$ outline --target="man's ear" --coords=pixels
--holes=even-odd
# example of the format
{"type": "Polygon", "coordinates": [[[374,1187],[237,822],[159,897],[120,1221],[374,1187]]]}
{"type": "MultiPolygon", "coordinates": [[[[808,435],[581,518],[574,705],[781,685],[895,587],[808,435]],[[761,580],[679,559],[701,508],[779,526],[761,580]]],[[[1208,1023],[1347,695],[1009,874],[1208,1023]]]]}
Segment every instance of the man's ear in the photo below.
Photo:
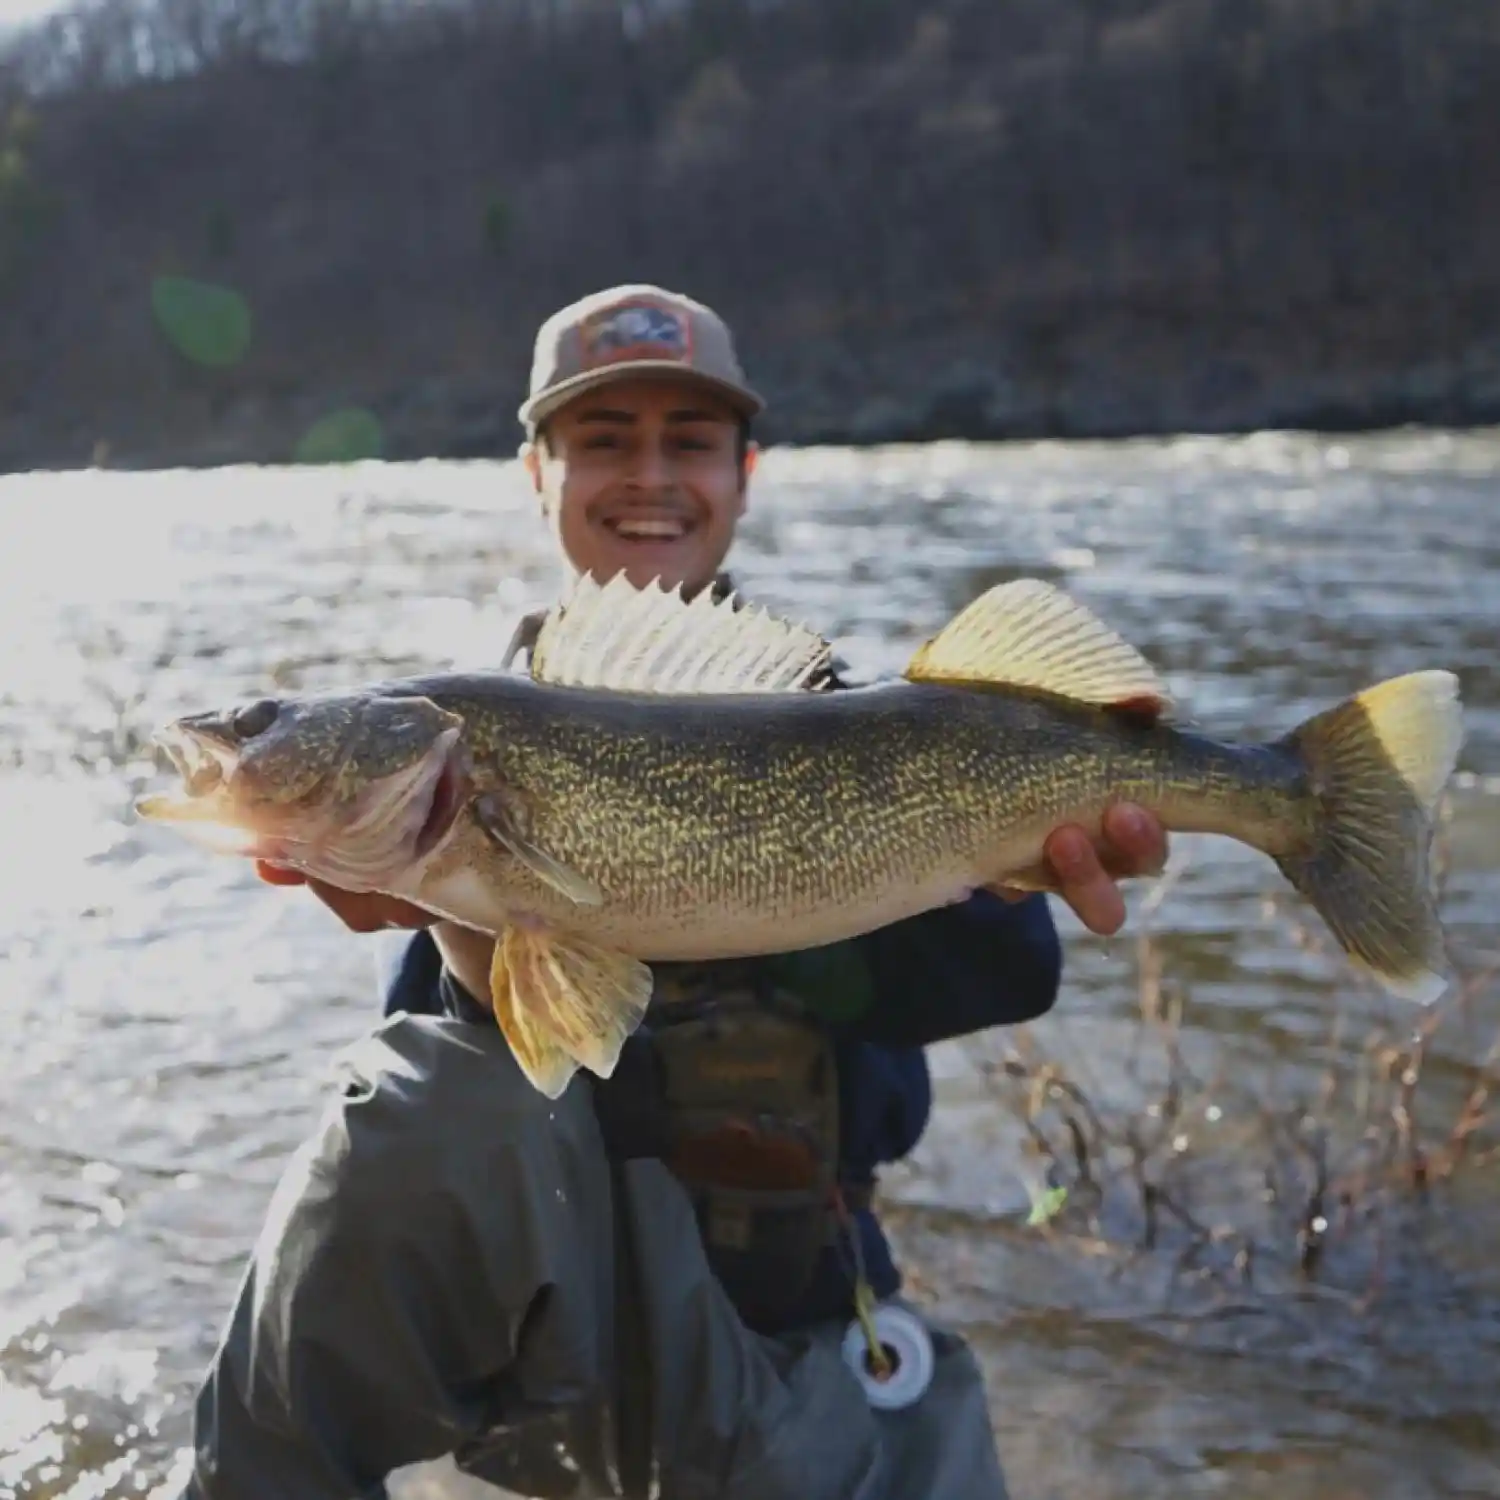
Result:
{"type": "Polygon", "coordinates": [[[541,455],[536,444],[531,441],[525,441],[519,447],[518,456],[530,479],[535,493],[545,501],[542,479],[541,455]]]}
{"type": "Polygon", "coordinates": [[[743,515],[747,507],[749,482],[757,468],[760,455],[760,448],[753,441],[746,444],[741,476],[738,514],[743,515]]]}

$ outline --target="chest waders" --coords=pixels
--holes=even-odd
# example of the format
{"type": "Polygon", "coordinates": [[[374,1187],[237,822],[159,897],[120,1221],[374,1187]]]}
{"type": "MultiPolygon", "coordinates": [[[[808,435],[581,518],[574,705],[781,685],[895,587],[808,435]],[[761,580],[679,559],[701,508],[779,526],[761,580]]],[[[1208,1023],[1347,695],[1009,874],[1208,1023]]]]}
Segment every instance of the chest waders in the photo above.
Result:
{"type": "Polygon", "coordinates": [[[824,1250],[847,1228],[847,1212],[868,1203],[868,1189],[839,1186],[839,1096],[837,1063],[830,1037],[795,995],[771,981],[764,966],[752,960],[710,964],[660,964],[651,1006],[616,1075],[596,1096],[611,1162],[615,1244],[616,1397],[620,1483],[629,1500],[650,1495],[653,1381],[640,1303],[640,1263],[627,1195],[627,1163],[633,1156],[656,1156],[687,1193],[709,1265],[747,1328],[765,1333],[785,1324],[808,1291],[824,1250]]]}

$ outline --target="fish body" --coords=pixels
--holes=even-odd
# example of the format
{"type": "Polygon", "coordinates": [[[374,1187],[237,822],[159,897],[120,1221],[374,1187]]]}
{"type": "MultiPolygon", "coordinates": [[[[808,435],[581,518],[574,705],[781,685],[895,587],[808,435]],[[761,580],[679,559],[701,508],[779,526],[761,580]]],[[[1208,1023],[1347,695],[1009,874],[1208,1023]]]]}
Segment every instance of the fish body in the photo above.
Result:
{"type": "Polygon", "coordinates": [[[977,887],[1037,867],[1045,837],[1063,820],[1097,829],[1108,805],[1125,798],[1152,809],[1174,830],[1226,833],[1274,856],[1292,847],[1309,814],[1309,776],[1289,751],[1231,745],[1025,690],[983,692],[905,681],[831,693],[659,698],[544,685],[516,675],[494,674],[393,683],[383,692],[425,698],[462,722],[457,761],[475,799],[494,798],[494,819],[524,821],[527,839],[603,896],[585,906],[491,835],[482,816],[465,817],[427,858],[392,869],[383,889],[489,933],[519,920],[580,933],[648,961],[726,957],[828,944],[967,896],[977,887]]]}
{"type": "Polygon", "coordinates": [[[607,1076],[651,995],[649,962],[791,951],[847,939],[998,883],[1049,889],[1042,844],[1064,822],[1097,831],[1110,804],[1128,800],[1153,811],[1172,832],[1227,835],[1267,855],[1316,908],[1350,957],[1397,993],[1428,1001],[1444,986],[1445,957],[1426,870],[1434,808],[1457,758],[1462,723],[1452,674],[1426,671],[1378,685],[1266,744],[1223,743],[1174,724],[1166,685],[1140,655],[1064,594],[1029,580],[990,590],[915,655],[902,680],[834,693],[803,691],[827,661],[826,641],[756,611],[587,580],[542,628],[529,678],[507,673],[437,674],[188,717],[165,730],[188,795],[145,800],[142,814],[231,834],[234,848],[354,890],[382,890],[496,938],[490,1000],[520,1062],[539,1088],[555,1097],[581,1065],[607,1076]]]}

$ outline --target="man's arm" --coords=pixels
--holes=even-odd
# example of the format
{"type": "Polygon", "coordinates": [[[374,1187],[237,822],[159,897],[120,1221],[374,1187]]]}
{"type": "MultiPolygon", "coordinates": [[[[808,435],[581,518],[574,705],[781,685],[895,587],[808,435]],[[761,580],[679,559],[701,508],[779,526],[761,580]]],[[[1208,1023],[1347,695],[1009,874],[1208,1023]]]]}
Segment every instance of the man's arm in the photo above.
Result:
{"type": "MultiPolygon", "coordinates": [[[[1061,945],[1046,897],[1011,891],[978,891],[965,902],[929,911],[860,938],[874,997],[857,1026],[859,1036],[891,1046],[923,1046],[997,1025],[1021,1024],[1045,1014],[1055,1003],[1061,979],[1061,945]]],[[[1160,870],[1167,854],[1166,836],[1158,821],[1134,806],[1123,805],[1110,809],[1097,845],[1078,827],[1056,829],[1045,844],[1041,873],[1089,929],[1106,936],[1118,930],[1126,916],[1116,879],[1160,870]]]]}
{"type": "Polygon", "coordinates": [[[978,891],[965,902],[920,914],[859,938],[873,986],[871,1007],[852,1028],[861,1038],[891,1047],[919,1047],[994,1026],[1020,1024],[1045,1014],[1055,1002],[1061,978],[1061,947],[1046,897],[1039,894],[1011,904],[993,892],[978,891]]]}
{"type": "MultiPolygon", "coordinates": [[[[1125,923],[1126,911],[1118,880],[1160,873],[1168,857],[1167,833],[1158,819],[1141,807],[1122,802],[1106,810],[1097,844],[1081,827],[1065,825],[1054,830],[1045,841],[1038,871],[1047,889],[1055,890],[1069,905],[1083,925],[1100,936],[1112,936],[1125,923]]],[[[1014,901],[1026,894],[996,886],[999,893],[1014,901]]]]}
{"type": "Polygon", "coordinates": [[[278,1192],[224,1337],[198,1398],[195,1414],[195,1463],[183,1500],[343,1500],[380,1495],[391,1470],[448,1453],[465,1430],[474,1430],[479,1412],[437,1381],[439,1368],[464,1372],[478,1389],[510,1359],[505,1319],[482,1320],[457,1302],[456,1288],[482,1280],[473,1232],[461,1230],[454,1207],[436,1199],[409,1239],[388,1217],[388,1204],[371,1201],[365,1169],[347,1170],[339,1149],[326,1138],[319,1153],[297,1159],[278,1192]],[[412,1332],[423,1325],[432,1331],[432,1351],[412,1348],[412,1332]]]}
{"type": "Polygon", "coordinates": [[[405,1026],[396,1050],[379,1037],[365,1045],[387,1058],[329,1112],[317,1137],[298,1153],[278,1187],[229,1324],[196,1404],[194,1466],[182,1500],[354,1500],[382,1495],[390,1471],[451,1452],[516,1414],[518,1401],[544,1393],[528,1391],[530,1358],[517,1359],[521,1335],[560,1347],[578,1342],[574,1328],[561,1341],[546,1288],[568,1272],[576,1226],[563,1222],[556,1180],[532,1180],[559,1155],[545,1111],[521,1112],[493,1103],[499,1069],[480,1043],[455,1048],[438,1033],[405,1026]]]}

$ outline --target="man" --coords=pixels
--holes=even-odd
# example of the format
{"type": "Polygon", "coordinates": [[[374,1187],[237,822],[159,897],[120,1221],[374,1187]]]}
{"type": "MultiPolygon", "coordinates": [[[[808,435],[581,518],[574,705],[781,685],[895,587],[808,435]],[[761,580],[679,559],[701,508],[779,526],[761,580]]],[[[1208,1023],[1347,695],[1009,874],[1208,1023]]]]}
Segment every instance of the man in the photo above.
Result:
{"type": "MultiPolygon", "coordinates": [[[[656,965],[653,1006],[608,1083],[581,1074],[555,1103],[526,1084],[488,1010],[490,940],[389,898],[313,886],[350,929],[413,928],[390,973],[386,1023],[347,1058],[345,1086],[283,1179],[197,1410],[196,1467],[187,1494],[207,1500],[318,1500],[380,1494],[391,1470],[444,1454],[514,1494],[544,1497],[648,1494],[652,1475],[668,1500],[963,1496],[994,1500],[1005,1495],[977,1362],[956,1335],[931,1325],[931,1379],[914,1404],[890,1412],[868,1397],[841,1349],[847,1327],[869,1328],[870,1302],[895,1299],[900,1279],[870,1204],[877,1166],[909,1153],[925,1126],[931,1093],[922,1048],[931,1042],[1042,1015],[1055,1001],[1061,954],[1045,897],[991,891],[831,948],[733,963],[656,965]]],[[[744,380],[727,326],[706,306],[652,287],[616,287],[553,316],[538,333],[522,455],[567,570],[717,589],[757,460],[749,425],[763,404],[744,380]]],[[[1113,877],[1158,868],[1166,855],[1161,827],[1138,809],[1115,808],[1102,851],[1079,829],[1056,830],[1046,851],[1057,889],[1091,929],[1114,932],[1125,914],[1113,877]]]]}

